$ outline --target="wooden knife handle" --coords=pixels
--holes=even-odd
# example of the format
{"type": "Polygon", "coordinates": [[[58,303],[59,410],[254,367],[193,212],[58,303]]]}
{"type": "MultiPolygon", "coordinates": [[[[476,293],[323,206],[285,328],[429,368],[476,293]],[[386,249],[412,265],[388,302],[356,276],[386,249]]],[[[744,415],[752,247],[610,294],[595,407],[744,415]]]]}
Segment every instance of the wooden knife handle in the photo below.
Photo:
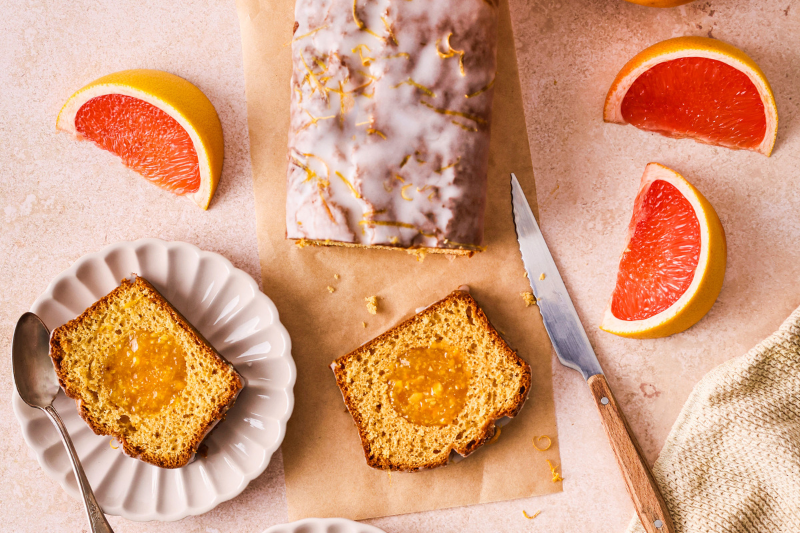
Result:
{"type": "Polygon", "coordinates": [[[662,496],[638,444],[629,427],[623,413],[619,407],[609,387],[604,375],[599,374],[589,377],[588,383],[599,411],[604,428],[624,478],[626,487],[645,530],[649,533],[674,533],[674,526],[662,496]]]}

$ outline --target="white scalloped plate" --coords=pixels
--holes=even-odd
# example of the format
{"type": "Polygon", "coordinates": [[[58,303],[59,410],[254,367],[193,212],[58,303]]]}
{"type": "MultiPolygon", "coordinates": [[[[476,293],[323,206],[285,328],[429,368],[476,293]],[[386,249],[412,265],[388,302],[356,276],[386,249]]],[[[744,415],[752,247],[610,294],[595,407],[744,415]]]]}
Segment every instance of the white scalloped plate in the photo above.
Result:
{"type": "MultiPolygon", "coordinates": [[[[83,257],[56,277],[31,308],[51,330],[74,318],[118,285],[120,280],[135,272],[151,282],[245,378],[246,385],[224,421],[207,436],[208,454],[179,469],[162,469],[132,458],[111,447],[111,437],[95,435],[79,416],[74,402],[60,391],[54,403],[67,427],[103,511],[135,521],[170,521],[201,514],[238,495],[250,481],[262,473],[282,441],[294,403],[293,388],[296,377],[289,335],[279,320],[277,309],[249,275],[218,254],[205,251],[187,243],[145,239],[133,242],[121,242],[83,257]]],[[[52,424],[43,413],[24,404],[14,388],[13,407],[25,439],[47,475],[60,483],[67,493],[79,500],[78,488],[65,450],[52,424]]]]}
{"type": "Polygon", "coordinates": [[[262,533],[386,533],[376,527],[345,519],[339,518],[310,518],[287,524],[273,526],[262,533]]]}

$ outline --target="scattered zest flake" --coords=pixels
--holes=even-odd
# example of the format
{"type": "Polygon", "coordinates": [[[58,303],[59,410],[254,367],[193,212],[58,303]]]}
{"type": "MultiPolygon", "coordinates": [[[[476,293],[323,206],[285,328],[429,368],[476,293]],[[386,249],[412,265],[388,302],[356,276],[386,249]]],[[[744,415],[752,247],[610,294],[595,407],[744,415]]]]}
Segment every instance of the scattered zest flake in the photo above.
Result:
{"type": "Polygon", "coordinates": [[[307,71],[307,75],[309,78],[316,86],[319,89],[323,99],[327,104],[328,100],[327,92],[315,74],[308,65],[301,51],[300,54],[301,60],[304,66],[307,71]]]}
{"type": "Polygon", "coordinates": [[[459,156],[454,162],[446,166],[434,170],[435,173],[440,174],[445,170],[456,166],[460,161],[461,157],[459,156]]]}
{"type": "Polygon", "coordinates": [[[501,433],[501,429],[500,427],[496,427],[496,431],[492,438],[487,442],[487,446],[495,443],[499,438],[501,433]]]}
{"type": "Polygon", "coordinates": [[[478,129],[474,127],[469,125],[463,124],[457,121],[451,121],[452,123],[453,124],[458,126],[463,129],[467,131],[473,132],[477,132],[479,130],[478,129]]]}
{"type": "Polygon", "coordinates": [[[413,186],[413,184],[408,184],[401,187],[401,197],[405,200],[410,201],[414,200],[412,198],[406,195],[406,189],[413,186]]]}
{"type": "Polygon", "coordinates": [[[311,35],[321,30],[325,29],[329,26],[328,25],[324,25],[299,36],[294,38],[291,42],[295,42],[311,35]]]}
{"type": "Polygon", "coordinates": [[[534,436],[532,440],[533,446],[536,450],[542,452],[547,451],[552,446],[552,441],[550,437],[546,435],[540,436],[534,436]],[[541,448],[537,445],[537,441],[541,441],[547,439],[547,444],[545,447],[541,448]]]}
{"type": "Polygon", "coordinates": [[[461,76],[465,76],[464,62],[464,58],[465,52],[462,50],[457,50],[452,47],[449,41],[452,34],[452,32],[445,37],[444,42],[448,49],[446,52],[442,52],[440,48],[440,43],[442,42],[442,38],[436,41],[436,49],[438,54],[440,58],[445,59],[458,55],[459,59],[459,67],[461,76]]]}
{"type": "Polygon", "coordinates": [[[365,297],[366,305],[368,312],[373,315],[376,315],[378,310],[378,296],[368,296],[370,297],[365,297]]]}
{"type": "Polygon", "coordinates": [[[357,0],[354,0],[353,5],[352,13],[354,21],[358,28],[362,31],[364,31],[377,38],[383,40],[381,36],[372,31],[367,28],[365,23],[358,18],[357,9],[357,0]]]}
{"type": "Polygon", "coordinates": [[[334,293],[336,289],[332,286],[327,286],[327,289],[329,293],[334,293]]]}
{"type": "Polygon", "coordinates": [[[115,445],[116,438],[112,438],[109,443],[110,447],[113,449],[119,449],[119,445],[115,445]]]}
{"type": "Polygon", "coordinates": [[[541,273],[540,278],[539,276],[539,280],[545,280],[546,276],[545,273],[541,273]]]}
{"type": "Polygon", "coordinates": [[[558,467],[554,466],[553,465],[550,460],[547,460],[548,465],[551,471],[552,478],[551,481],[555,483],[556,482],[563,481],[563,478],[561,476],[557,471],[558,467]]]}
{"type": "Polygon", "coordinates": [[[325,120],[337,117],[334,115],[322,117],[314,117],[308,110],[304,109],[304,112],[310,117],[311,121],[300,128],[298,131],[299,132],[303,130],[312,125],[316,125],[320,120],[325,120]]]}
{"type": "Polygon", "coordinates": [[[377,221],[363,220],[359,221],[359,225],[373,225],[392,226],[405,228],[412,229],[419,231],[416,226],[406,223],[395,221],[377,221]]]}
{"type": "Polygon", "coordinates": [[[355,198],[360,199],[361,197],[360,193],[358,192],[349,180],[342,175],[339,171],[335,171],[335,173],[348,187],[355,197],[355,198]]]}
{"type": "Polygon", "coordinates": [[[451,110],[442,108],[438,108],[431,104],[421,99],[420,103],[440,114],[455,116],[466,118],[480,124],[484,125],[488,122],[486,120],[480,117],[466,113],[451,110]]]}
{"type": "Polygon", "coordinates": [[[396,38],[390,25],[386,19],[385,17],[381,17],[381,21],[382,21],[388,33],[387,43],[389,41],[391,41],[394,45],[398,46],[399,44],[396,38]]]}
{"type": "Polygon", "coordinates": [[[524,292],[520,293],[521,296],[527,308],[531,306],[536,305],[536,299],[532,292],[528,291],[529,292],[524,292]]]}
{"type": "Polygon", "coordinates": [[[523,515],[528,519],[533,519],[537,517],[540,514],[541,510],[537,510],[533,515],[528,515],[526,511],[524,509],[523,511],[523,515]]]}
{"type": "Polygon", "coordinates": [[[374,128],[370,128],[367,130],[367,134],[372,134],[380,136],[382,139],[386,140],[387,138],[385,134],[379,130],[378,130],[374,128]]]}
{"type": "Polygon", "coordinates": [[[407,84],[413,86],[417,88],[427,95],[432,98],[436,97],[435,93],[430,89],[416,82],[412,78],[408,78],[408,79],[397,84],[392,88],[397,88],[402,85],[407,84]]]}
{"type": "Polygon", "coordinates": [[[352,50],[353,53],[358,53],[363,66],[370,66],[371,62],[374,58],[369,57],[365,57],[362,52],[362,48],[365,48],[369,52],[371,51],[369,47],[363,44],[359,44],[354,48],[352,50]]]}
{"type": "Polygon", "coordinates": [[[494,84],[495,80],[494,77],[487,85],[475,92],[468,94],[465,95],[465,98],[471,98],[479,95],[485,92],[491,88],[494,84]]]}

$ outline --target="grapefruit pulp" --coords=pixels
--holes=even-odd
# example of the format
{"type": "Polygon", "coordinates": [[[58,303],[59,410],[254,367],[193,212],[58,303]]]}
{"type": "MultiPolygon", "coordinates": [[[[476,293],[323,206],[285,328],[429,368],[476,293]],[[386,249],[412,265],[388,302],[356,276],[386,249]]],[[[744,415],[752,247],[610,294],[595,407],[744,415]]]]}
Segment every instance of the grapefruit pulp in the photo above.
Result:
{"type": "Polygon", "coordinates": [[[124,164],[160,187],[179,195],[196,192],[200,184],[199,168],[197,155],[188,133],[170,116],[153,105],[133,97],[116,94],[108,94],[93,98],[80,107],[75,118],[75,128],[82,137],[92,141],[100,147],[119,156],[124,164]]]}
{"type": "Polygon", "coordinates": [[[753,82],[742,72],[718,60],[699,57],[686,57],[657,64],[636,79],[622,101],[622,115],[627,122],[641,129],[655,132],[672,137],[693,137],[702,142],[738,149],[756,149],[764,138],[766,131],[766,118],[761,98],[753,82]]]}
{"type": "Polygon", "coordinates": [[[777,132],[778,116],[773,93],[764,74],[751,58],[739,49],[717,40],[703,37],[680,37],[661,42],[642,51],[629,61],[619,73],[609,89],[604,108],[604,121],[613,123],[633,125],[640,129],[676,138],[691,138],[700,142],[729,148],[755,151],[768,156],[773,149],[777,132]]]}
{"type": "Polygon", "coordinates": [[[628,230],[628,241],[619,263],[616,285],[600,328],[622,336],[637,338],[661,337],[683,331],[695,323],[710,310],[721,289],[726,264],[726,248],[724,231],[714,209],[700,193],[680,175],[658,163],[651,163],[646,168],[634,205],[634,210],[628,230]]]}

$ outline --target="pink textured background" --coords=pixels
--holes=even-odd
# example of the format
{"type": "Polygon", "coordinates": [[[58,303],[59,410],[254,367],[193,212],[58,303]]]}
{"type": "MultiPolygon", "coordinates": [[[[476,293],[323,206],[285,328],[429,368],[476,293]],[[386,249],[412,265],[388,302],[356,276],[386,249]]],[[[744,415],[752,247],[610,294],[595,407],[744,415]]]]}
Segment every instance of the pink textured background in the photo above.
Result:
{"type": "MultiPolygon", "coordinates": [[[[740,354],[774,330],[800,301],[800,221],[800,191],[795,182],[800,164],[798,105],[800,101],[800,7],[791,0],[706,0],[668,10],[650,9],[615,0],[510,0],[543,229],[599,357],[649,459],[653,461],[692,386],[710,367],[740,354]],[[727,278],[719,300],[708,316],[689,332],[653,342],[618,339],[596,329],[614,280],[616,266],[638,181],[646,163],[653,159],[682,172],[714,204],[727,231],[729,250],[727,278]],[[741,47],[759,63],[775,89],[780,116],[777,149],[771,158],[663,138],[601,122],[601,109],[606,90],[624,61],[646,46],[671,36],[708,34],[741,47]]],[[[87,2],[18,2],[0,1],[0,201],[0,354],[0,397],[11,398],[10,342],[14,323],[58,272],[82,255],[116,241],[150,237],[187,241],[224,255],[259,280],[239,27],[234,2],[87,2]],[[160,191],[120,166],[112,156],[54,131],[55,116],[68,96],[87,82],[110,72],[139,66],[173,71],[198,85],[212,100],[222,119],[226,141],[226,160],[221,186],[208,213],[160,191]]],[[[555,364],[554,384],[565,481],[563,493],[524,500],[370,521],[389,532],[442,531],[484,531],[611,532],[624,530],[632,510],[588,393],[578,374],[555,364]],[[522,517],[522,510],[543,512],[532,522],[522,517]]],[[[86,531],[82,508],[42,472],[24,443],[8,400],[0,411],[0,529],[11,531],[86,531]]],[[[135,523],[111,517],[116,532],[258,532],[287,518],[280,452],[267,470],[238,497],[205,515],[173,523],[135,523]]]]}

